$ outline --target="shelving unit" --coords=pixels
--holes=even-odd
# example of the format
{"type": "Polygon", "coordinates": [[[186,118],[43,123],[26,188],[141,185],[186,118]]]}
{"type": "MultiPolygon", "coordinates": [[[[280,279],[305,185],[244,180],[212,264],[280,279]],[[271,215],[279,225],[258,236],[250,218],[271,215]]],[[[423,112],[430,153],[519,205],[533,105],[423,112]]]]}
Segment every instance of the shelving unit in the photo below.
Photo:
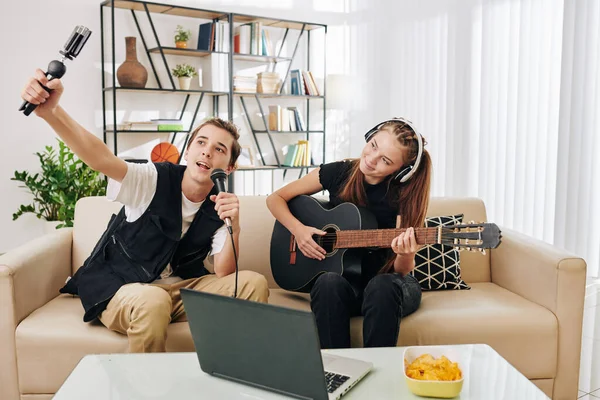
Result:
{"type": "MultiPolygon", "coordinates": [[[[240,168],[239,172],[263,170],[305,170],[315,165],[290,167],[282,164],[274,138],[298,135],[310,141],[310,135],[322,135],[322,154],[320,159],[325,160],[325,115],[326,97],[324,80],[319,96],[285,94],[282,90],[289,80],[293,62],[296,58],[301,40],[306,40],[306,61],[305,70],[311,71],[311,32],[322,29],[323,45],[325,50],[327,25],[226,12],[136,0],[104,0],[100,6],[102,83],[103,95],[103,136],[105,143],[111,134],[114,154],[118,154],[118,138],[120,134],[158,133],[154,130],[144,131],[137,130],[109,129],[107,122],[117,129],[117,98],[120,93],[136,93],[142,95],[179,95],[184,97],[183,106],[177,110],[178,120],[182,119],[189,107],[192,111],[192,122],[181,131],[172,132],[172,144],[177,134],[186,134],[185,147],[189,134],[195,125],[197,114],[205,98],[212,99],[212,115],[219,115],[219,100],[226,99],[228,120],[233,121],[234,107],[238,101],[250,129],[251,137],[257,149],[257,160],[261,165],[240,168]],[[228,51],[213,51],[171,47],[171,43],[162,43],[157,32],[154,19],[155,15],[196,18],[210,22],[223,22],[229,24],[228,51]],[[116,77],[115,44],[115,10],[122,10],[130,13],[136,27],[139,41],[150,65],[147,73],[154,76],[158,87],[135,88],[119,87],[116,77]],[[197,90],[179,90],[170,72],[169,56],[198,57],[210,57],[214,55],[227,55],[229,91],[197,90]],[[277,65],[287,66],[280,93],[245,93],[235,92],[233,82],[235,62],[251,62],[258,66],[266,64],[274,70],[277,65]],[[279,28],[284,30],[283,39],[280,44],[274,43],[275,55],[241,54],[234,52],[234,28],[239,25],[259,21],[266,29],[279,28]],[[269,129],[266,101],[281,101],[297,100],[304,103],[306,129],[301,131],[275,131],[269,129]],[[311,110],[315,107],[323,109],[322,128],[311,129],[311,110]],[[255,126],[248,112],[250,100],[257,105],[264,126],[255,126]],[[267,135],[268,145],[275,159],[275,163],[266,163],[259,138],[267,135]],[[282,50],[291,36],[291,30],[298,33],[291,57],[282,56],[282,50]],[[144,34],[140,26],[142,16],[149,25],[154,46],[149,45],[150,40],[144,34]],[[111,65],[112,78],[108,83],[105,77],[105,65],[111,65]],[[105,43],[105,19],[108,19],[110,43],[105,43]],[[159,69],[167,72],[168,80],[159,77],[159,69]],[[107,121],[107,111],[112,111],[112,121],[107,121]],[[112,110],[107,105],[107,98],[112,99],[112,110]],[[106,64],[106,54],[111,54],[110,61],[106,64]],[[312,102],[320,102],[316,107],[312,102]]],[[[323,78],[327,74],[323,67],[323,78]]]]}
{"type": "MultiPolygon", "coordinates": [[[[287,137],[295,135],[302,135],[306,140],[310,140],[310,134],[322,134],[322,154],[321,159],[325,160],[325,109],[326,103],[325,82],[323,82],[322,95],[317,96],[305,95],[296,95],[281,93],[289,78],[293,62],[297,56],[300,42],[306,38],[306,63],[303,69],[311,72],[311,32],[317,30],[323,30],[323,49],[325,49],[327,29],[326,25],[310,23],[301,21],[279,20],[249,15],[233,13],[232,18],[233,23],[259,22],[271,28],[276,27],[284,30],[283,39],[279,48],[275,49],[276,57],[269,57],[265,60],[259,58],[254,61],[274,63],[273,71],[278,63],[285,63],[285,73],[282,80],[285,84],[280,87],[279,93],[248,93],[232,92],[233,96],[239,99],[259,154],[261,164],[251,168],[240,168],[239,172],[265,170],[265,166],[273,169],[284,169],[284,178],[287,170],[299,170],[301,175],[304,170],[314,167],[313,157],[309,157],[311,165],[294,167],[284,166],[274,142],[276,137],[283,135],[287,137]],[[279,131],[269,129],[267,100],[291,100],[305,101],[304,119],[307,129],[299,131],[279,131]],[[323,111],[322,129],[311,129],[311,103],[315,101],[320,101],[323,111]],[[264,153],[261,147],[259,137],[267,135],[268,145],[271,149],[275,159],[275,164],[268,165],[263,157],[264,153]],[[282,50],[290,36],[290,31],[298,31],[291,57],[280,57],[282,50]],[[257,124],[252,122],[250,118],[249,106],[250,101],[257,105],[262,120],[257,124]]],[[[326,66],[326,52],[323,51],[323,65],[326,66]]],[[[323,77],[327,72],[323,70],[323,77]]],[[[240,57],[236,59],[244,59],[240,57]]]]}

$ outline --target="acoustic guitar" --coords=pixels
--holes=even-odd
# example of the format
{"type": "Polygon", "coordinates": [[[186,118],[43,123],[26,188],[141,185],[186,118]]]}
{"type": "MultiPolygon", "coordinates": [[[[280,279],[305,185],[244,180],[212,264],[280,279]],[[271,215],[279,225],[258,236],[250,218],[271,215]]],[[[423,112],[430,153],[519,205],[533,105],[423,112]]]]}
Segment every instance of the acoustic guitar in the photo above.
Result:
{"type": "MultiPolygon", "coordinates": [[[[362,257],[366,250],[376,248],[389,248],[393,239],[406,229],[378,229],[376,219],[370,211],[350,203],[345,203],[332,207],[310,196],[302,195],[290,200],[288,205],[292,214],[304,224],[327,232],[322,236],[314,234],[313,238],[326,252],[326,257],[323,261],[305,257],[298,247],[294,236],[280,223],[276,221],[272,233],[270,249],[270,264],[275,281],[283,289],[299,292],[309,292],[318,276],[326,272],[332,272],[344,275],[351,274],[360,274],[362,257]]],[[[501,231],[495,223],[468,223],[449,226],[414,228],[417,243],[422,245],[433,244],[441,244],[463,249],[485,253],[485,249],[494,249],[501,243],[501,231]]]]}

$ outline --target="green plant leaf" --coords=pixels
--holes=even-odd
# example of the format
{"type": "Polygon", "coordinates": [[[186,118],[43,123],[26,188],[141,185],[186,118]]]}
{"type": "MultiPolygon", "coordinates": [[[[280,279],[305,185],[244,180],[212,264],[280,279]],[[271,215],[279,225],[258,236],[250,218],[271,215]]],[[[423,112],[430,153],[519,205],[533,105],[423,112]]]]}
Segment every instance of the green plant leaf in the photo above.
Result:
{"type": "Polygon", "coordinates": [[[34,204],[28,205],[21,205],[13,217],[13,221],[26,213],[33,213],[38,218],[50,221],[63,221],[59,226],[73,226],[74,211],[76,202],[82,197],[95,196],[102,196],[106,194],[106,180],[97,172],[91,169],[79,159],[62,141],[58,140],[58,151],[50,146],[46,146],[43,153],[35,153],[40,162],[41,172],[31,173],[27,171],[15,171],[14,176],[11,180],[22,182],[25,186],[19,185],[32,194],[34,204]]]}
{"type": "Polygon", "coordinates": [[[197,75],[197,73],[194,67],[188,64],[178,64],[172,70],[172,75],[176,77],[193,77],[197,75]]]}

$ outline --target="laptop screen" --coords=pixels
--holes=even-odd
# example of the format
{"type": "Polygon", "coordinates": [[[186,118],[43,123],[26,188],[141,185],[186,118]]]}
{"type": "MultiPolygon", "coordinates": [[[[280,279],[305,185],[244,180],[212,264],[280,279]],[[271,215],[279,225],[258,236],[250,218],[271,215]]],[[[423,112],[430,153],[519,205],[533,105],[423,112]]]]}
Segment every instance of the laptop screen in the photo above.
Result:
{"type": "Polygon", "coordinates": [[[328,399],[322,361],[315,322],[312,313],[212,294],[183,289],[181,293],[201,368],[204,372],[229,379],[301,398],[320,399],[328,399]]]}

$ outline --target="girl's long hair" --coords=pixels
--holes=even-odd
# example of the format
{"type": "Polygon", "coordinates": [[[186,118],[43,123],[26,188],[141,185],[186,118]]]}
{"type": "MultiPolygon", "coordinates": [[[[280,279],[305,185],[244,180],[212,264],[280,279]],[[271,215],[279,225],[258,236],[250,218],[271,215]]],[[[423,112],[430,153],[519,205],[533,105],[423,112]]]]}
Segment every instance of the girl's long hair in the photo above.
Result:
{"type": "MultiPolygon", "coordinates": [[[[407,182],[401,183],[397,180],[392,179],[392,175],[386,178],[388,187],[386,196],[390,206],[396,209],[401,217],[400,228],[417,227],[423,227],[429,202],[432,167],[431,159],[427,150],[423,149],[420,163],[415,172],[407,182]]],[[[365,207],[367,203],[364,182],[365,177],[360,168],[360,159],[354,159],[349,178],[339,194],[341,200],[365,207]]],[[[394,134],[406,154],[410,163],[414,162],[418,153],[418,139],[410,126],[400,121],[392,121],[382,126],[380,130],[387,129],[394,134]]],[[[386,273],[392,271],[395,257],[395,253],[379,272],[386,273]]],[[[423,147],[427,143],[423,137],[423,147]]]]}

